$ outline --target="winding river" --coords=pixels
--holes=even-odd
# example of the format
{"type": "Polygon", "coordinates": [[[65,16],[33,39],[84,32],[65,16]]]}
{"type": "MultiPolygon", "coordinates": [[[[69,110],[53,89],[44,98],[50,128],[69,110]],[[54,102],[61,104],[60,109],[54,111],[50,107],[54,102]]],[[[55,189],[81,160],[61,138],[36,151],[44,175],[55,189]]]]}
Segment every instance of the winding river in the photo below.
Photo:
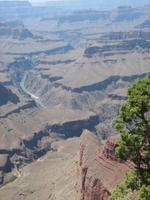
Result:
{"type": "Polygon", "coordinates": [[[28,75],[28,71],[27,73],[26,71],[20,83],[20,86],[23,92],[27,95],[31,97],[35,102],[38,107],[40,107],[45,108],[45,107],[38,96],[35,95],[29,91],[25,88],[25,83],[24,85],[27,75],[28,75]]]}

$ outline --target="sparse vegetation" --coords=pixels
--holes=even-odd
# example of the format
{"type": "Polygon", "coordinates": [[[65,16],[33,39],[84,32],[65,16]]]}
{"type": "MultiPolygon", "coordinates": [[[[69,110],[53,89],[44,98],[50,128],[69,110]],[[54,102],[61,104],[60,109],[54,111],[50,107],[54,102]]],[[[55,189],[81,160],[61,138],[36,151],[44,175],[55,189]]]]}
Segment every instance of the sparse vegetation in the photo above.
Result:
{"type": "Polygon", "coordinates": [[[10,178],[10,182],[12,182],[16,180],[17,178],[18,177],[14,175],[10,178]]]}

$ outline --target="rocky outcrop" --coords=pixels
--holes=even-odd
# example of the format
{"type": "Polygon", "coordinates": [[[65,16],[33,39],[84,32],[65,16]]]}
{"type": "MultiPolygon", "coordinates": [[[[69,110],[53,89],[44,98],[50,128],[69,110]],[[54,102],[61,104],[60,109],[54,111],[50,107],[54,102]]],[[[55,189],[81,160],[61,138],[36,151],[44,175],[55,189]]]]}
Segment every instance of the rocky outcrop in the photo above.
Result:
{"type": "Polygon", "coordinates": [[[80,139],[80,157],[79,166],[80,164],[79,171],[80,180],[79,187],[80,187],[79,192],[79,199],[82,200],[107,200],[115,186],[120,183],[123,179],[126,173],[131,167],[130,163],[129,162],[123,163],[121,163],[119,159],[115,156],[115,149],[117,145],[117,139],[115,136],[110,138],[106,143],[105,146],[101,144],[97,137],[88,131],[84,131],[80,139]],[[118,175],[118,171],[120,172],[118,175]]]}
{"type": "Polygon", "coordinates": [[[115,150],[118,145],[118,141],[117,136],[111,136],[106,142],[106,144],[104,145],[102,153],[105,158],[116,161],[120,162],[120,160],[115,154],[115,150]]]}
{"type": "Polygon", "coordinates": [[[83,182],[82,189],[83,189],[82,193],[81,200],[107,200],[110,195],[110,193],[103,185],[100,179],[98,179],[94,178],[94,179],[91,177],[88,182],[88,185],[87,186],[83,185],[85,184],[86,175],[85,172],[87,172],[87,168],[86,168],[84,169],[83,170],[83,182]]]}

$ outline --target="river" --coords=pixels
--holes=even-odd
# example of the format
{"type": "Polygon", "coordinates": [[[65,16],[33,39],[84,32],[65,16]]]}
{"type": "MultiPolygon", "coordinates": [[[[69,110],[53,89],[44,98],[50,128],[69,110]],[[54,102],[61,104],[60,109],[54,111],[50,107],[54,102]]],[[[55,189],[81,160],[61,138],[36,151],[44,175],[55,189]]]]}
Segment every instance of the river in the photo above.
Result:
{"type": "Polygon", "coordinates": [[[41,103],[40,97],[37,96],[29,91],[25,88],[25,83],[24,85],[27,75],[28,75],[28,71],[27,73],[26,71],[20,83],[20,86],[23,92],[27,95],[31,97],[35,102],[38,107],[40,107],[45,108],[45,107],[42,102],[41,103]]]}

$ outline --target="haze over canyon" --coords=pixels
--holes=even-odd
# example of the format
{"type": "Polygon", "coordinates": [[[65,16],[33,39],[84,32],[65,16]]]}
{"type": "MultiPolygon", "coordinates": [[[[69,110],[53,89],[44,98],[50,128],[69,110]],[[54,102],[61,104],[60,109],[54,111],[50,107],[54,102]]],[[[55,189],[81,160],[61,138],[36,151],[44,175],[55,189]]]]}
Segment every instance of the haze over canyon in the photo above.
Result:
{"type": "Polygon", "coordinates": [[[44,4],[35,5],[28,1],[0,1],[0,6],[0,199],[7,200],[107,200],[116,186],[122,181],[126,174],[133,166],[129,161],[125,162],[120,161],[115,155],[115,150],[117,143],[118,134],[114,126],[114,121],[118,114],[120,105],[127,100],[127,88],[135,79],[145,77],[150,71],[150,8],[149,1],[107,1],[86,1],[64,3],[60,6],[57,2],[50,1],[44,4]]]}

